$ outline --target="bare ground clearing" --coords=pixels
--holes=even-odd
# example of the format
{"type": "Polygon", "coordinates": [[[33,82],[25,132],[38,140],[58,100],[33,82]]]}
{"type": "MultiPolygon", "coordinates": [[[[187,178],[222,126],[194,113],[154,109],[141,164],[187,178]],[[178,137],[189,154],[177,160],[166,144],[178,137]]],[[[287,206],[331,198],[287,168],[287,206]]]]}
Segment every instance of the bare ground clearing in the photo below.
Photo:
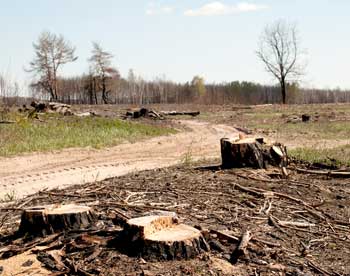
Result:
{"type": "Polygon", "coordinates": [[[100,150],[88,149],[70,149],[59,152],[30,154],[11,158],[0,158],[0,199],[9,194],[20,197],[31,194],[43,189],[62,188],[70,185],[88,183],[122,175],[135,171],[171,166],[180,162],[205,158],[218,158],[220,153],[220,138],[239,134],[234,128],[223,125],[218,125],[204,122],[188,121],[179,121],[181,128],[185,127],[190,131],[183,131],[175,135],[165,136],[134,143],[127,143],[114,147],[100,150]]]}
{"type": "MultiPolygon", "coordinates": [[[[348,257],[350,253],[349,218],[349,205],[350,199],[349,180],[331,179],[326,176],[312,176],[293,172],[288,179],[280,179],[274,171],[237,169],[228,170],[204,169],[174,167],[140,172],[98,182],[70,187],[66,189],[37,193],[7,207],[11,210],[1,212],[0,250],[7,261],[0,260],[0,264],[7,272],[11,267],[8,262],[33,260],[35,256],[42,256],[55,250],[62,254],[61,260],[68,270],[64,273],[51,269],[60,275],[126,275],[130,276],[153,275],[235,275],[239,276],[256,275],[335,275],[349,275],[350,271],[348,257]],[[107,243],[117,236],[121,216],[137,217],[156,210],[164,210],[176,212],[184,223],[210,230],[211,234],[207,238],[211,251],[191,260],[161,262],[157,261],[146,261],[141,258],[127,256],[114,248],[113,243],[107,243]],[[99,220],[95,227],[79,232],[74,231],[52,236],[45,244],[45,239],[34,240],[12,239],[9,235],[18,228],[20,211],[10,207],[23,207],[72,202],[79,204],[85,204],[94,208],[99,215],[99,220]],[[246,255],[240,257],[235,265],[230,264],[231,254],[238,245],[239,239],[246,230],[250,231],[253,237],[249,243],[246,255]],[[17,253],[21,257],[6,258],[17,253]],[[33,255],[28,256],[28,252],[33,252],[33,255]]],[[[38,272],[38,263],[34,262],[30,267],[38,272]]],[[[28,269],[19,263],[17,272],[28,269]]],[[[29,275],[24,272],[17,275],[29,275]]]]}
{"type": "MultiPolygon", "coordinates": [[[[26,183],[39,183],[38,187],[27,192],[33,194],[42,183],[64,184],[63,180],[75,175],[89,183],[72,186],[62,185],[66,189],[40,192],[10,204],[0,214],[0,252],[18,255],[0,262],[6,276],[23,271],[22,275],[30,275],[27,269],[32,269],[33,275],[39,275],[39,268],[45,274],[36,258],[46,250],[57,249],[63,254],[62,259],[68,270],[67,275],[275,275],[350,275],[348,257],[350,253],[349,216],[350,191],[348,179],[333,179],[326,176],[305,175],[292,172],[289,179],[281,179],[279,172],[269,171],[198,169],[180,167],[157,169],[153,168],[167,166],[189,158],[219,158],[219,139],[227,135],[236,133],[234,126],[251,128],[273,139],[276,125],[285,126],[285,115],[307,111],[307,107],[268,107],[224,107],[224,111],[217,107],[208,107],[201,116],[202,122],[187,120],[180,124],[193,130],[172,136],[156,138],[142,143],[126,144],[110,149],[101,150],[79,149],[66,150],[61,153],[30,155],[10,159],[1,159],[0,164],[10,164],[6,160],[14,162],[8,172],[1,168],[0,177],[23,182],[13,183],[12,187],[25,187],[26,183]],[[108,246],[96,242],[113,238],[118,228],[117,218],[121,213],[130,217],[137,217],[154,210],[175,211],[183,222],[213,231],[207,238],[212,250],[195,259],[186,261],[148,262],[140,258],[129,257],[108,246]],[[90,205],[95,208],[99,215],[98,227],[81,232],[66,233],[57,236],[43,247],[31,247],[31,241],[13,240],[9,235],[18,228],[21,208],[43,204],[73,203],[90,205]],[[229,262],[241,236],[247,229],[254,235],[249,244],[246,256],[242,256],[234,266],[229,262]],[[109,176],[110,171],[121,173],[134,172],[129,175],[93,182],[109,176]],[[104,173],[105,177],[93,174],[89,177],[81,175],[97,171],[104,173]],[[14,177],[18,170],[23,174],[21,180],[14,177]],[[266,124],[265,130],[253,126],[266,124]],[[136,167],[150,171],[135,172],[136,167]],[[14,263],[18,264],[15,270],[10,271],[14,263]],[[28,268],[22,264],[33,262],[28,268]],[[35,170],[40,171],[39,175],[33,174],[35,170]],[[44,159],[52,160],[48,164],[44,159]]],[[[305,146],[307,141],[324,139],[331,143],[335,142],[333,134],[318,132],[308,132],[310,124],[299,125],[288,130],[296,132],[296,140],[291,141],[288,131],[279,136],[288,142],[299,143],[305,146]]],[[[310,107],[324,113],[321,120],[346,121],[350,119],[348,106],[340,106],[339,110],[327,105],[310,107]]],[[[347,133],[341,130],[337,136],[347,133]]]]}

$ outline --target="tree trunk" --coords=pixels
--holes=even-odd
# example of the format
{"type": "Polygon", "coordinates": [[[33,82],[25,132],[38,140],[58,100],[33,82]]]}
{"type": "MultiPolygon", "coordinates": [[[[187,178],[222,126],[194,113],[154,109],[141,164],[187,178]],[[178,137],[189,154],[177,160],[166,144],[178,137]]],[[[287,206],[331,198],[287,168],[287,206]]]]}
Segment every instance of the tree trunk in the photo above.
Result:
{"type": "Polygon", "coordinates": [[[102,77],[102,97],[104,104],[108,104],[108,99],[106,93],[106,78],[104,77],[102,77]]]}
{"type": "Polygon", "coordinates": [[[88,90],[89,100],[89,104],[92,105],[93,105],[93,101],[94,99],[93,94],[94,96],[93,89],[93,78],[89,77],[88,90]]]}
{"type": "Polygon", "coordinates": [[[94,221],[96,217],[91,208],[86,206],[80,206],[72,204],[73,205],[58,205],[40,206],[24,210],[22,214],[19,230],[19,234],[29,234],[35,236],[43,236],[67,230],[86,228],[90,226],[94,221]]]}
{"type": "Polygon", "coordinates": [[[94,76],[93,81],[93,90],[95,99],[95,103],[97,106],[98,102],[97,95],[97,91],[96,86],[97,86],[96,82],[96,78],[94,76]]]}
{"type": "Polygon", "coordinates": [[[51,102],[56,101],[54,92],[51,86],[51,84],[48,89],[50,94],[50,100],[51,102]]]}
{"type": "Polygon", "coordinates": [[[254,139],[250,138],[238,140],[234,140],[226,138],[222,138],[221,143],[222,167],[227,168],[235,168],[250,167],[260,169],[265,167],[263,155],[263,150],[261,144],[254,139]]]}
{"type": "Polygon", "coordinates": [[[282,102],[284,104],[286,104],[286,86],[285,79],[283,76],[281,79],[281,86],[282,102]]]}

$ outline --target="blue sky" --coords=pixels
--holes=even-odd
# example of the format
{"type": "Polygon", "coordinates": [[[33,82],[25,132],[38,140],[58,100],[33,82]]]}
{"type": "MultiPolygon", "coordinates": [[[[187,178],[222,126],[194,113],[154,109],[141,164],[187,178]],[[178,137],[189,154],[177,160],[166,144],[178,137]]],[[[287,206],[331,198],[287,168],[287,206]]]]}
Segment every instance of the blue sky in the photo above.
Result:
{"type": "Polygon", "coordinates": [[[277,19],[283,19],[297,23],[301,39],[301,47],[307,50],[307,69],[302,84],[313,87],[330,88],[335,87],[350,88],[350,71],[347,66],[350,62],[350,0],[258,0],[246,1],[224,0],[220,1],[202,0],[156,0],[152,1],[136,0],[31,0],[0,0],[0,72],[8,72],[20,81],[29,80],[30,76],[22,70],[33,56],[32,42],[36,40],[41,31],[45,30],[64,35],[77,49],[78,61],[62,68],[62,75],[78,74],[88,71],[87,61],[91,50],[91,41],[98,41],[107,50],[115,54],[114,63],[124,77],[130,68],[148,80],[162,75],[169,79],[183,82],[191,80],[194,75],[201,75],[209,82],[244,80],[266,83],[274,83],[273,78],[265,72],[263,66],[255,55],[259,36],[265,25],[277,19]]]}

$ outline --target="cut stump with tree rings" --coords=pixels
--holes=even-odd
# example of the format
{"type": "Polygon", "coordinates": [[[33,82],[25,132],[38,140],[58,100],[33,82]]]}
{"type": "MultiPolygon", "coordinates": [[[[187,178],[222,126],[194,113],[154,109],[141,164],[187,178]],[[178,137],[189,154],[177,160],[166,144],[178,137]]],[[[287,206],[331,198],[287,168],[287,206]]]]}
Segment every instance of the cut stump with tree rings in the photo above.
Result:
{"type": "Polygon", "coordinates": [[[192,258],[210,249],[200,231],[190,226],[178,223],[177,217],[167,216],[148,216],[144,217],[136,218],[128,220],[128,221],[124,229],[124,238],[130,243],[129,248],[132,248],[132,252],[128,252],[134,255],[139,255],[148,260],[164,260],[187,259],[192,258]]]}
{"type": "Polygon", "coordinates": [[[74,230],[87,228],[91,226],[96,219],[96,216],[90,207],[71,204],[69,205],[53,205],[41,206],[25,209],[22,214],[20,226],[18,230],[19,234],[27,234],[35,236],[43,236],[67,230],[74,230]]]}

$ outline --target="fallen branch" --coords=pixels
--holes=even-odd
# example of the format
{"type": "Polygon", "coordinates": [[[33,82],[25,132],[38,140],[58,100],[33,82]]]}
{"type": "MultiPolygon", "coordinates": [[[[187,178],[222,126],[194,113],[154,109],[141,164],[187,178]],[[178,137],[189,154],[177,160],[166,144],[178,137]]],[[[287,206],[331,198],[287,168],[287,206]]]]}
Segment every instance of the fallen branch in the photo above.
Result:
{"type": "Polygon", "coordinates": [[[290,234],[283,229],[279,223],[274,217],[270,215],[269,218],[269,220],[270,224],[271,224],[276,227],[279,231],[286,235],[290,237],[290,234]]]}
{"type": "Polygon", "coordinates": [[[186,112],[172,111],[162,111],[161,114],[163,115],[170,116],[187,115],[195,117],[196,116],[200,115],[200,111],[190,111],[186,112]]]}
{"type": "Polygon", "coordinates": [[[230,242],[236,243],[240,241],[240,239],[236,237],[222,232],[217,230],[212,229],[211,231],[210,229],[210,233],[213,234],[218,235],[216,236],[220,239],[226,240],[230,242]]]}
{"type": "Polygon", "coordinates": [[[245,187],[242,186],[236,183],[234,183],[234,188],[254,195],[258,197],[269,197],[267,198],[278,197],[288,199],[304,206],[309,213],[322,220],[326,220],[326,219],[323,215],[316,211],[313,207],[302,200],[288,195],[286,194],[258,189],[253,189],[245,187]]]}
{"type": "Polygon", "coordinates": [[[350,172],[340,171],[333,171],[315,170],[311,170],[296,168],[296,171],[301,173],[312,174],[321,175],[338,178],[350,178],[350,172]]]}
{"type": "MultiPolygon", "coordinates": [[[[219,240],[225,240],[232,243],[237,243],[241,240],[239,238],[229,234],[217,230],[211,229],[210,232],[211,234],[215,234],[219,240]]],[[[281,244],[268,241],[253,237],[252,236],[251,241],[261,243],[271,247],[281,247],[281,244]]]]}
{"type": "Polygon", "coordinates": [[[307,261],[308,265],[318,272],[324,275],[328,275],[331,276],[336,275],[340,275],[338,274],[332,273],[322,268],[317,264],[316,264],[310,260],[308,259],[307,261]]]}
{"type": "Polygon", "coordinates": [[[278,224],[282,226],[293,226],[305,228],[311,227],[315,227],[317,225],[315,224],[303,222],[286,221],[279,221],[278,224]]]}
{"type": "Polygon", "coordinates": [[[247,255],[247,248],[250,241],[252,237],[250,231],[247,230],[242,236],[241,239],[239,246],[235,249],[231,256],[231,261],[233,264],[237,263],[238,259],[242,257],[247,255]]]}

